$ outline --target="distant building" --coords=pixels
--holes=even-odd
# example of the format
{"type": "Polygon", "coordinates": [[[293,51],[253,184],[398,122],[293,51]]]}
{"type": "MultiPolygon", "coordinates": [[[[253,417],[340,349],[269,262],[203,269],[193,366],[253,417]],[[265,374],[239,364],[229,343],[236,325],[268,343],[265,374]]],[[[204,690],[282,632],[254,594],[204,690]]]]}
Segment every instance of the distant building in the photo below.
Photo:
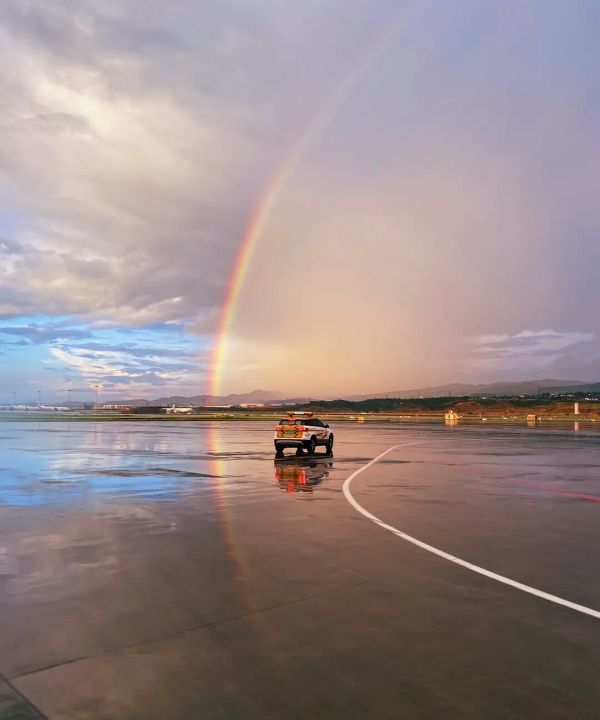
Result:
{"type": "Polygon", "coordinates": [[[263,408],[265,407],[265,403],[241,403],[238,407],[245,409],[259,408],[263,408]]]}

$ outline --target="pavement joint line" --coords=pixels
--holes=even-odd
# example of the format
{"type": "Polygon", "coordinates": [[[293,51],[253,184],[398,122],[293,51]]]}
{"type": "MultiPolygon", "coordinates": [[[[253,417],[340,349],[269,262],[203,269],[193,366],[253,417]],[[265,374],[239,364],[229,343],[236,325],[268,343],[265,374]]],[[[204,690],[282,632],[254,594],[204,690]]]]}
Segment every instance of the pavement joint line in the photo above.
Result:
{"type": "Polygon", "coordinates": [[[426,551],[478,574],[526,593],[600,620],[600,611],[573,602],[506,577],[469,562],[428,544],[386,523],[368,511],[355,499],[350,490],[351,483],[357,476],[377,463],[388,454],[402,447],[417,443],[404,443],[392,446],[349,475],[344,482],[342,489],[346,500],[361,514],[375,524],[402,539],[426,551]]]}
{"type": "Polygon", "coordinates": [[[4,682],[12,692],[24,702],[30,708],[38,715],[40,720],[48,720],[48,717],[33,703],[20,691],[14,686],[10,679],[5,676],[4,674],[0,673],[0,680],[4,682]]]}
{"type": "Polygon", "coordinates": [[[368,584],[372,581],[373,577],[368,578],[346,585],[329,588],[320,592],[267,606],[247,612],[198,625],[183,628],[174,632],[120,645],[100,652],[66,659],[58,662],[24,671],[8,678],[0,673],[0,678],[5,680],[9,686],[13,687],[11,681],[16,681],[32,675],[79,662],[117,653],[121,651],[143,646],[155,642],[159,642],[180,636],[212,628],[216,629],[225,624],[271,611],[283,607],[299,604],[316,599],[325,595],[348,590],[368,584]]]}

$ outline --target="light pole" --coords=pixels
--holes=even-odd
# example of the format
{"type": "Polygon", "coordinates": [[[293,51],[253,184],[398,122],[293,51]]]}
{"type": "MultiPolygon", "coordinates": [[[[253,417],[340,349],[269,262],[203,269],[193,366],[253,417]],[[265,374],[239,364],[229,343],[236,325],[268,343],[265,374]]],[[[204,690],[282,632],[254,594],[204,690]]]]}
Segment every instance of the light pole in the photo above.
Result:
{"type": "Polygon", "coordinates": [[[38,408],[41,408],[41,397],[42,391],[40,390],[38,390],[38,408]]]}

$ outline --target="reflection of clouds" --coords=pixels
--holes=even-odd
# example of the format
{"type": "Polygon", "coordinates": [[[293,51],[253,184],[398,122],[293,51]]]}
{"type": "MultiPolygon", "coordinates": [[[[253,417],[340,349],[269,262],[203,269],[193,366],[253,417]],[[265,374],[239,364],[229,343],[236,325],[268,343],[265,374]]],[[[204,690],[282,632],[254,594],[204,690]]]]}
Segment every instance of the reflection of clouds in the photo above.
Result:
{"type": "Polygon", "coordinates": [[[85,585],[87,591],[103,583],[107,573],[115,570],[119,564],[116,538],[108,533],[103,519],[91,514],[62,517],[58,526],[41,532],[33,528],[25,535],[10,536],[7,547],[8,564],[10,575],[7,591],[10,595],[25,598],[43,594],[46,600],[55,600],[72,593],[73,587],[85,585]]]}
{"type": "MultiPolygon", "coordinates": [[[[208,618],[242,614],[256,607],[243,599],[254,566],[240,565],[244,542],[232,542],[238,528],[246,529],[250,502],[260,511],[263,499],[281,499],[272,486],[272,455],[262,455],[244,462],[241,456],[216,461],[207,457],[207,428],[195,423],[179,427],[160,423],[65,424],[59,423],[11,425],[11,438],[0,438],[0,455],[5,459],[6,475],[12,475],[10,493],[23,493],[27,483],[27,502],[14,503],[14,494],[4,506],[5,475],[0,475],[0,603],[8,632],[0,634],[0,654],[11,661],[15,674],[146,639],[150,636],[178,632],[208,618]],[[211,472],[211,463],[219,465],[219,473],[228,474],[235,467],[236,476],[218,479],[192,476],[198,472],[211,472]],[[128,463],[131,475],[117,476],[114,469],[128,463]],[[30,464],[26,471],[17,476],[24,459],[30,464]],[[40,482],[49,478],[68,481],[55,484],[40,482]],[[164,471],[164,475],[145,475],[155,469],[164,471]],[[12,453],[3,453],[11,445],[12,453]]],[[[271,447],[272,428],[262,434],[260,427],[248,423],[244,427],[220,426],[223,454],[241,451],[243,447],[271,447]]]]}
{"type": "Polygon", "coordinates": [[[10,506],[64,506],[84,502],[98,494],[122,500],[135,497],[141,500],[155,502],[168,501],[184,495],[189,498],[206,496],[214,491],[215,467],[218,467],[219,491],[228,494],[239,504],[243,498],[256,497],[261,487],[251,477],[260,475],[264,461],[271,460],[270,442],[271,428],[266,432],[252,424],[252,434],[230,425],[219,429],[222,438],[220,460],[215,466],[214,455],[209,453],[208,425],[180,425],[155,421],[150,424],[127,422],[109,423],[83,423],[21,424],[13,437],[0,438],[0,451],[6,461],[6,470],[0,478],[0,502],[10,506]],[[254,452],[248,453],[239,448],[248,448],[250,442],[254,452]],[[269,448],[269,452],[263,452],[262,439],[269,448]]]}
{"type": "Polygon", "coordinates": [[[75,438],[79,435],[76,445],[69,448],[59,455],[48,458],[48,469],[56,473],[68,471],[105,470],[112,468],[142,468],[148,464],[148,458],[152,458],[152,464],[156,465],[165,460],[172,461],[176,460],[196,466],[205,459],[197,453],[200,448],[206,448],[206,430],[182,434],[176,429],[155,421],[151,428],[143,429],[137,425],[118,422],[118,427],[110,426],[105,423],[100,423],[85,427],[79,426],[74,430],[75,438]]]}
{"type": "Polygon", "coordinates": [[[67,515],[42,514],[32,523],[25,534],[11,534],[6,540],[6,546],[0,549],[0,575],[4,566],[8,575],[7,593],[13,597],[28,599],[43,595],[45,601],[56,600],[77,593],[91,592],[110,582],[113,574],[125,570],[134,558],[123,554],[137,540],[143,544],[145,537],[178,531],[178,521],[174,513],[166,509],[129,504],[113,503],[96,511],[75,509],[67,515]]]}
{"type": "Polygon", "coordinates": [[[197,426],[180,428],[155,421],[151,424],[117,423],[81,423],[21,424],[13,437],[0,438],[0,453],[5,461],[6,469],[0,477],[0,503],[7,505],[63,505],[85,501],[88,496],[98,494],[125,497],[136,497],[161,501],[180,495],[209,490],[211,485],[210,459],[206,454],[206,429],[197,426]]]}
{"type": "MultiPolygon", "coordinates": [[[[41,594],[48,600],[72,594],[73,590],[89,592],[109,581],[110,575],[118,570],[123,563],[122,542],[130,543],[132,538],[177,531],[177,517],[159,503],[147,504],[148,497],[154,500],[175,495],[176,484],[158,476],[154,478],[135,474],[135,468],[147,461],[147,455],[130,454],[139,449],[147,453],[151,447],[159,452],[168,446],[168,441],[160,436],[150,437],[148,432],[128,434],[113,427],[98,431],[97,426],[83,425],[68,433],[58,434],[55,440],[32,454],[38,463],[26,473],[7,472],[0,488],[3,503],[14,506],[10,513],[25,512],[26,532],[7,534],[3,556],[0,552],[0,574],[4,565],[9,575],[7,592],[18,597],[31,597],[41,594]],[[111,465],[120,466],[128,463],[134,473],[131,477],[111,477],[111,465]],[[92,482],[86,474],[95,470],[105,473],[92,482]],[[137,502],[131,503],[130,496],[138,497],[137,502]]],[[[26,425],[20,436],[22,451],[40,441],[40,434],[26,425]]],[[[15,452],[10,458],[15,467],[19,467],[22,454],[15,452]]]]}

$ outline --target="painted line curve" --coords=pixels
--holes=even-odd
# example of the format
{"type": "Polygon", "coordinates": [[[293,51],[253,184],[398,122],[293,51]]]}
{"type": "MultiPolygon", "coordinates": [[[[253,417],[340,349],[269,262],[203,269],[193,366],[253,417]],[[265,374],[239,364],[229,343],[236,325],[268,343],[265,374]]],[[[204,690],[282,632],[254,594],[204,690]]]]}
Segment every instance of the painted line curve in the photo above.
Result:
{"type": "Polygon", "coordinates": [[[350,490],[351,483],[359,475],[377,463],[388,454],[401,447],[405,447],[416,443],[405,443],[399,445],[395,445],[389,448],[363,466],[359,468],[346,478],[343,485],[343,494],[351,506],[361,514],[372,522],[402,539],[426,551],[478,574],[513,588],[580,613],[600,620],[600,611],[573,602],[506,577],[464,560],[420,540],[386,523],[368,511],[355,499],[350,490]]]}

